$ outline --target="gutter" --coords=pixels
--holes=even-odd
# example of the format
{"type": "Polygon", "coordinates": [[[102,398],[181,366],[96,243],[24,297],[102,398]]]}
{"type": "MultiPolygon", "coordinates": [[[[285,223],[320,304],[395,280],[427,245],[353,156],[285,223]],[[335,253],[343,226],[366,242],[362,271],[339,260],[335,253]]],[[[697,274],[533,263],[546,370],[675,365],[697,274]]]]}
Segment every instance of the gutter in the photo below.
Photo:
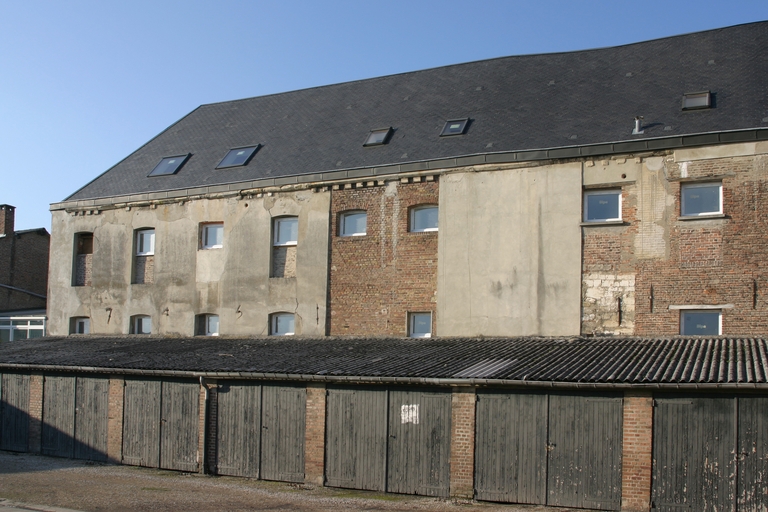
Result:
{"type": "Polygon", "coordinates": [[[641,389],[648,390],[708,391],[721,390],[768,390],[768,383],[629,383],[537,381],[504,379],[403,377],[347,376],[253,372],[208,372],[177,370],[157,370],[123,369],[100,367],[48,365],[0,363],[0,369],[57,372],[75,372],[133,376],[188,378],[203,381],[203,379],[245,379],[279,381],[319,382],[337,384],[377,384],[414,385],[450,387],[515,387],[545,389],[571,389],[616,390],[641,389]]]}
{"type": "Polygon", "coordinates": [[[35,297],[43,299],[47,299],[47,297],[27,290],[7,285],[3,284],[0,284],[0,287],[9,289],[15,291],[21,292],[35,297]]]}

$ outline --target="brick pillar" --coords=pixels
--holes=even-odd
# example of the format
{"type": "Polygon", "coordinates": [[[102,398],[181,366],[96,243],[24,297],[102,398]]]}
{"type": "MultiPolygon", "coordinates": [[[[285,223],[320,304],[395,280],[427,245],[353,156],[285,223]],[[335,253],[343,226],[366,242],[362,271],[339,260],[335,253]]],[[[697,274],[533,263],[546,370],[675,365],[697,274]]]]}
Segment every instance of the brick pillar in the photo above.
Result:
{"type": "Polygon", "coordinates": [[[111,376],[109,380],[108,413],[107,454],[109,462],[119,464],[122,462],[123,411],[124,403],[124,387],[125,385],[123,376],[111,376]]]}
{"type": "Polygon", "coordinates": [[[30,453],[41,453],[42,429],[43,403],[44,378],[42,374],[33,374],[30,376],[29,409],[29,443],[28,447],[30,453]]]}
{"type": "Polygon", "coordinates": [[[206,459],[205,455],[206,451],[206,425],[207,407],[208,381],[203,380],[201,385],[199,386],[198,431],[198,451],[197,449],[198,472],[204,474],[206,469],[205,466],[206,459]]]}
{"type": "Polygon", "coordinates": [[[208,389],[208,396],[207,427],[205,443],[205,456],[206,472],[215,474],[217,471],[217,440],[218,418],[218,387],[217,380],[206,380],[205,382],[208,389]]]}
{"type": "Polygon", "coordinates": [[[324,383],[309,383],[307,387],[305,445],[305,482],[320,485],[324,485],[324,459],[325,437],[326,403],[326,388],[324,383]]]}
{"type": "Polygon", "coordinates": [[[474,463],[475,441],[475,408],[476,396],[474,388],[463,387],[454,389],[452,395],[452,415],[450,469],[450,493],[451,497],[474,498],[474,463]]]}
{"type": "Polygon", "coordinates": [[[0,204],[0,235],[5,234],[10,236],[14,233],[15,207],[10,205],[4,204],[0,204]]]}
{"type": "Polygon", "coordinates": [[[650,508],[651,495],[652,463],[653,405],[653,398],[651,392],[635,391],[626,391],[624,396],[623,419],[622,496],[621,511],[642,511],[647,512],[650,508]]]}

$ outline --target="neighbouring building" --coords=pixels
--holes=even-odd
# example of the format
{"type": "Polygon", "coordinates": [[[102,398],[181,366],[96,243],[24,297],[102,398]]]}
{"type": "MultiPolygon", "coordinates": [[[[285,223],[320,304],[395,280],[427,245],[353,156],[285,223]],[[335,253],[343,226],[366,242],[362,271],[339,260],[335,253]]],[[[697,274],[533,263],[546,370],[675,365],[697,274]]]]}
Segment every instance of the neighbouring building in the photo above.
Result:
{"type": "Polygon", "coordinates": [[[607,510],[763,510],[768,508],[768,375],[766,243],[768,183],[768,21],[609,48],[565,53],[508,57],[201,106],[51,209],[52,223],[47,339],[0,347],[0,449],[166,468],[361,489],[607,510]]]}
{"type": "Polygon", "coordinates": [[[0,342],[40,337],[45,334],[47,280],[50,236],[45,228],[18,231],[14,230],[15,218],[15,207],[7,204],[0,204],[0,342]]]}

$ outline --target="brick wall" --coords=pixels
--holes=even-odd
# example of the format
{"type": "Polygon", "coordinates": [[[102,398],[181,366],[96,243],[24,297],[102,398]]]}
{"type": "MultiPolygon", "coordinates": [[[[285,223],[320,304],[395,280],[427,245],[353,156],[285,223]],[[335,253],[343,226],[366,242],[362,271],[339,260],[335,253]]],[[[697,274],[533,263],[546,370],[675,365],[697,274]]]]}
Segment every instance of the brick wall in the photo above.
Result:
{"type": "Polygon", "coordinates": [[[154,283],[154,256],[150,255],[151,256],[134,256],[134,277],[133,284],[149,284],[154,283]]]}
{"type": "Polygon", "coordinates": [[[438,204],[438,183],[421,178],[414,178],[407,183],[397,181],[360,183],[331,191],[331,224],[329,303],[329,335],[386,335],[403,336],[407,334],[407,312],[432,312],[433,335],[436,335],[435,300],[437,276],[437,232],[409,232],[410,208],[424,204],[438,204]],[[340,214],[349,210],[365,210],[367,214],[367,228],[365,236],[338,237],[340,214]]]}
{"type": "Polygon", "coordinates": [[[122,462],[123,411],[124,403],[124,390],[125,384],[123,376],[113,376],[109,378],[108,413],[107,453],[109,462],[118,464],[122,462]]]}
{"type": "Polygon", "coordinates": [[[454,497],[474,498],[474,464],[475,442],[475,410],[476,394],[474,388],[458,388],[453,390],[452,397],[451,451],[450,460],[450,495],[454,497]]]}
{"type": "Polygon", "coordinates": [[[653,399],[650,393],[627,391],[624,398],[622,474],[622,511],[648,511],[650,507],[652,468],[652,455],[653,399]]]}
{"type": "Polygon", "coordinates": [[[325,426],[326,412],[326,388],[324,384],[307,384],[306,411],[305,448],[305,482],[317,485],[324,485],[325,426]]]}
{"type": "MultiPolygon", "coordinates": [[[[47,284],[50,236],[44,228],[37,230],[7,235],[0,239],[0,283],[31,292],[44,297],[47,293],[47,284]]],[[[31,309],[46,307],[46,299],[5,288],[0,288],[0,310],[31,309]]]]}
{"type": "Polygon", "coordinates": [[[14,234],[15,211],[15,207],[7,204],[2,204],[0,207],[0,235],[4,234],[9,235],[14,234]]]}
{"type": "Polygon", "coordinates": [[[44,376],[41,374],[32,374],[30,377],[30,386],[29,423],[29,451],[32,453],[41,453],[42,431],[43,403],[44,376]]]}
{"type": "Polygon", "coordinates": [[[213,474],[217,473],[217,450],[218,428],[218,385],[216,380],[205,380],[209,391],[207,416],[208,414],[208,422],[205,441],[206,445],[205,459],[206,465],[205,471],[213,474]]]}
{"type": "Polygon", "coordinates": [[[198,422],[198,448],[197,452],[198,472],[201,473],[205,473],[206,435],[207,397],[208,393],[207,382],[199,386],[198,422]]]}

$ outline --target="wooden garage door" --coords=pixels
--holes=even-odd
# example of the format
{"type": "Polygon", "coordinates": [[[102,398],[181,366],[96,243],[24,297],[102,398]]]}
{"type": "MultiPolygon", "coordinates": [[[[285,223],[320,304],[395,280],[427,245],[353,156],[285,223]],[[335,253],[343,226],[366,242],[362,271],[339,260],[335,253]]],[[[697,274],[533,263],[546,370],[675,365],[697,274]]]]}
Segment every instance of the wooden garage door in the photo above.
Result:
{"type": "Polygon", "coordinates": [[[10,373],[0,375],[0,449],[21,452],[28,452],[29,412],[29,388],[30,380],[29,375],[10,373]]]}
{"type": "Polygon", "coordinates": [[[477,498],[485,500],[611,510],[620,509],[621,476],[622,397],[614,395],[587,395],[483,392],[477,394],[476,439],[476,455],[475,462],[477,498]]]}
{"type": "Polygon", "coordinates": [[[261,479],[284,481],[304,482],[304,454],[305,440],[306,388],[301,386],[263,385],[262,390],[262,406],[261,479]]]}
{"type": "Polygon", "coordinates": [[[261,384],[244,381],[219,381],[217,388],[217,462],[215,466],[217,474],[259,478],[259,468],[261,427],[261,384]]]}
{"type": "Polygon", "coordinates": [[[125,464],[149,467],[159,467],[160,431],[160,410],[161,388],[162,384],[160,380],[125,379],[123,425],[123,460],[125,464]]]}

